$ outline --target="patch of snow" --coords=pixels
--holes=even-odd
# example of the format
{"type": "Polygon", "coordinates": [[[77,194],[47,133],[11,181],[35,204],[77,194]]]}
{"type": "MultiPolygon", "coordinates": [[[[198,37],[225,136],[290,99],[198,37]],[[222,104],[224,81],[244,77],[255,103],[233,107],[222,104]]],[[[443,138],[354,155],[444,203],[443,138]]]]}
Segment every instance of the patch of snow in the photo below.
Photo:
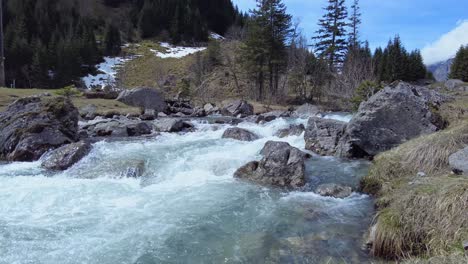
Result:
{"type": "Polygon", "coordinates": [[[126,62],[132,60],[135,56],[126,58],[120,57],[104,57],[104,62],[100,63],[96,67],[99,73],[97,75],[93,75],[89,74],[89,75],[82,78],[85,84],[88,89],[95,88],[103,88],[108,85],[115,86],[117,72],[120,67],[126,62]]]}
{"type": "Polygon", "coordinates": [[[216,40],[223,40],[226,39],[222,36],[216,33],[212,32],[210,35],[210,37],[216,40]]]}
{"type": "Polygon", "coordinates": [[[153,49],[149,49],[154,53],[155,53],[157,57],[164,58],[181,58],[195,53],[200,52],[206,49],[206,47],[192,47],[174,46],[168,43],[163,42],[159,44],[165,49],[165,52],[161,52],[153,49]]]}

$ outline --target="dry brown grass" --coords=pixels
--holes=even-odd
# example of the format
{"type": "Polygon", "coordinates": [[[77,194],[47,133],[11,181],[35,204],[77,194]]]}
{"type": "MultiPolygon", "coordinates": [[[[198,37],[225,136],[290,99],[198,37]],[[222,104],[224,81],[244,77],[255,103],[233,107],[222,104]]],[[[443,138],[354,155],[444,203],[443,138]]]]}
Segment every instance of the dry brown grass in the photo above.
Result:
{"type": "Polygon", "coordinates": [[[372,252],[375,256],[397,259],[404,259],[416,256],[426,258],[449,255],[453,253],[463,253],[462,241],[468,239],[468,178],[460,176],[451,175],[448,162],[448,157],[468,144],[468,121],[461,121],[445,130],[412,140],[394,149],[377,156],[369,173],[361,182],[362,190],[376,196],[379,211],[375,219],[377,230],[372,252]],[[418,172],[425,172],[427,177],[417,177],[418,172]]]}
{"type": "MultiPolygon", "coordinates": [[[[87,105],[92,104],[97,106],[97,113],[101,115],[112,114],[120,114],[125,115],[129,113],[139,113],[141,109],[137,108],[128,106],[115,100],[99,99],[89,99],[82,97],[73,97],[72,100],[73,104],[79,109],[87,105]]],[[[55,92],[58,90],[34,89],[18,89],[0,88],[0,111],[3,111],[8,105],[12,103],[19,98],[31,96],[46,93],[56,96],[55,92]]]]}

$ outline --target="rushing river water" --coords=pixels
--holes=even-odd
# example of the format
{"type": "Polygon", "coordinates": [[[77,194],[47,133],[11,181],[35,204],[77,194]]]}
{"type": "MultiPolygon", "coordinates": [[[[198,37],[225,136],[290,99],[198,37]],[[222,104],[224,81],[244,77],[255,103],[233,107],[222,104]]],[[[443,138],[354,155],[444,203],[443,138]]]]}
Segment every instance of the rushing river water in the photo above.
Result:
{"type": "MultiPolygon", "coordinates": [[[[303,150],[305,144],[302,136],[279,139],[273,136],[276,131],[293,123],[307,123],[302,119],[290,120],[280,119],[264,125],[245,123],[238,125],[259,134],[262,139],[252,142],[242,142],[220,138],[227,125],[211,125],[196,121],[196,132],[184,134],[164,134],[154,138],[115,142],[101,142],[94,144],[92,153],[64,173],[52,174],[41,169],[40,162],[0,164],[0,264],[24,263],[41,264],[98,263],[102,264],[135,263],[141,264],[164,263],[364,263],[368,258],[361,248],[362,237],[371,220],[373,203],[369,197],[359,194],[343,199],[321,197],[311,191],[319,184],[333,182],[356,186],[360,177],[365,174],[368,167],[367,162],[338,160],[330,157],[313,157],[307,163],[309,189],[302,192],[291,192],[259,186],[234,179],[233,172],[248,161],[261,158],[259,152],[267,140],[283,140],[303,150]],[[143,164],[145,168],[142,179],[121,178],[127,168],[143,164]]],[[[340,114],[328,118],[344,118],[340,114]]]]}

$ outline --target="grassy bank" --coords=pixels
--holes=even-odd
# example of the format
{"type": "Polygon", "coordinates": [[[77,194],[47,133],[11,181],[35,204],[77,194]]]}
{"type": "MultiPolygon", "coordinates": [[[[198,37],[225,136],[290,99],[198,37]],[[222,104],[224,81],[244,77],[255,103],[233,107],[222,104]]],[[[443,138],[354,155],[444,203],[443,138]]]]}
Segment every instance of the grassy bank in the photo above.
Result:
{"type": "Polygon", "coordinates": [[[375,159],[369,174],[361,180],[361,189],[365,192],[375,196],[378,210],[375,220],[374,240],[371,249],[372,255],[389,259],[406,259],[408,263],[468,263],[468,259],[464,254],[462,243],[468,239],[468,177],[453,175],[450,170],[448,162],[449,156],[468,145],[468,119],[465,115],[468,111],[468,94],[458,94],[456,100],[440,107],[440,114],[452,124],[446,129],[430,135],[426,135],[407,142],[399,147],[379,155],[375,159]]]}
{"type": "MultiPolygon", "coordinates": [[[[101,115],[112,114],[118,114],[139,113],[141,109],[137,108],[128,106],[115,100],[99,99],[88,99],[84,97],[79,96],[77,97],[73,97],[72,100],[73,104],[79,109],[87,105],[95,105],[97,108],[97,113],[101,115]]],[[[14,102],[17,98],[32,96],[41,94],[48,93],[52,96],[56,96],[56,92],[59,90],[33,89],[20,89],[0,88],[0,111],[2,111],[10,104],[14,102]]]]}

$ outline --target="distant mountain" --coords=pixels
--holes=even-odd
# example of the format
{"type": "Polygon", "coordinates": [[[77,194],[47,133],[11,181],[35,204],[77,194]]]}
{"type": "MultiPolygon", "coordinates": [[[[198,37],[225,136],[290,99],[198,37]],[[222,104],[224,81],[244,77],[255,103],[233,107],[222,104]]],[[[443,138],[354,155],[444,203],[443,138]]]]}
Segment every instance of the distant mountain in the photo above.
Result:
{"type": "Polygon", "coordinates": [[[445,61],[440,62],[430,65],[427,67],[429,71],[433,73],[434,77],[437,81],[443,81],[447,80],[450,73],[451,66],[454,60],[454,58],[452,58],[445,61]]]}

